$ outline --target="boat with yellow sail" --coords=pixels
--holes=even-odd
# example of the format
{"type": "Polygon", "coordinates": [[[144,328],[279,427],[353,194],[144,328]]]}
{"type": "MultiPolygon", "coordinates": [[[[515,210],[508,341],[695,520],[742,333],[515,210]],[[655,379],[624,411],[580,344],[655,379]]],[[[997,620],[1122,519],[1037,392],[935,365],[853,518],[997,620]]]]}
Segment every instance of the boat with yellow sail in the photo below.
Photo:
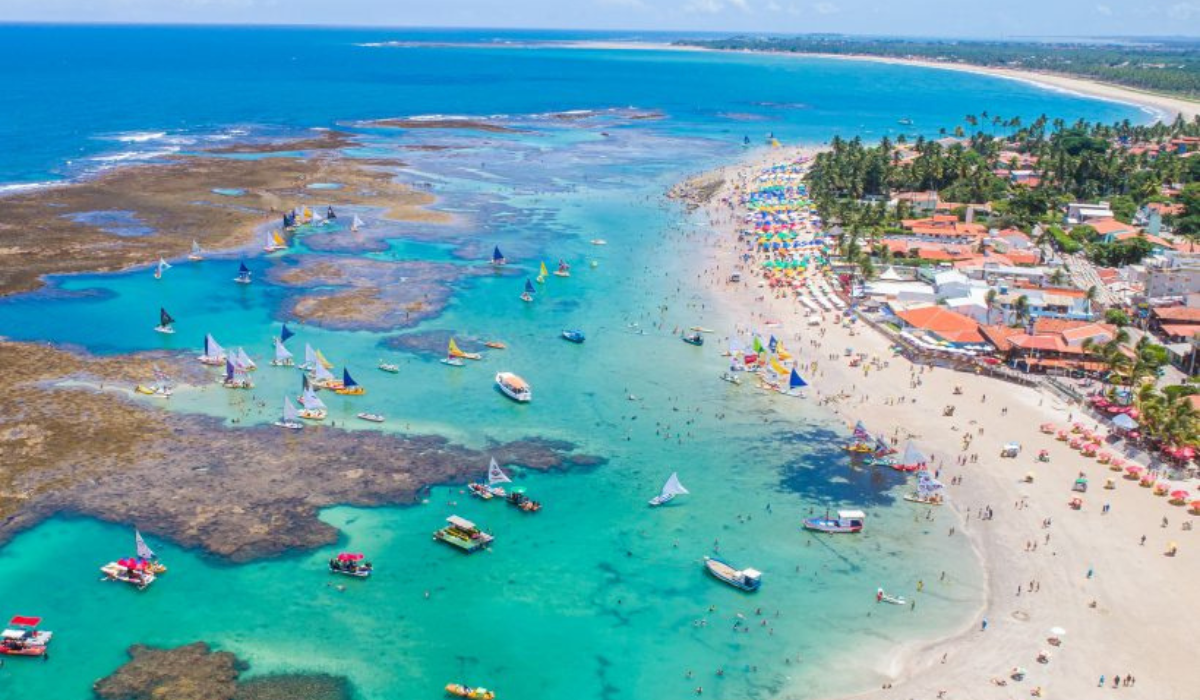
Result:
{"type": "Polygon", "coordinates": [[[448,357],[473,360],[481,360],[483,356],[479,353],[471,353],[463,351],[458,347],[453,337],[448,342],[448,357]]]}

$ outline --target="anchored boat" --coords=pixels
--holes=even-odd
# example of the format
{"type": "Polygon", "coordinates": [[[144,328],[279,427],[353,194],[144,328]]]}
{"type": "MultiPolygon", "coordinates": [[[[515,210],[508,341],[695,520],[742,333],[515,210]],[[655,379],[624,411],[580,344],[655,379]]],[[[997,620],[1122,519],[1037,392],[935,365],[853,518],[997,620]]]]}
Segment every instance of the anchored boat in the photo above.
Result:
{"type": "Polygon", "coordinates": [[[649,500],[648,502],[650,506],[660,506],[673,500],[678,495],[690,493],[681,483],[676,472],[673,472],[665,483],[659,495],[649,500]]]}
{"type": "Polygon", "coordinates": [[[540,511],[542,507],[541,503],[528,498],[524,493],[524,487],[511,489],[506,497],[506,501],[523,512],[530,513],[535,513],[540,511]]]}
{"type": "Polygon", "coordinates": [[[944,485],[926,470],[917,471],[917,492],[904,495],[903,500],[934,506],[944,505],[944,497],[943,493],[944,485]]]}
{"type": "Polygon", "coordinates": [[[837,511],[837,518],[811,518],[803,520],[803,528],[810,530],[834,534],[858,533],[863,529],[865,520],[865,513],[855,510],[837,511]]]}
{"type": "Polygon", "coordinates": [[[164,271],[171,269],[172,266],[160,257],[160,259],[156,265],[154,275],[154,279],[161,279],[164,271]]]}
{"type": "Polygon", "coordinates": [[[303,424],[299,421],[300,415],[299,413],[289,398],[285,396],[283,400],[283,405],[281,418],[275,421],[273,425],[290,430],[299,430],[303,428],[303,424]]]}
{"type": "Polygon", "coordinates": [[[511,479],[502,470],[494,458],[491,458],[489,466],[486,483],[472,482],[468,484],[468,489],[471,494],[484,500],[489,500],[494,497],[499,497],[503,498],[507,496],[505,489],[499,484],[511,483],[511,479]]]}
{"type": "Polygon", "coordinates": [[[553,274],[560,277],[570,277],[570,265],[564,261],[565,260],[560,259],[558,266],[556,270],[553,274]]]}
{"type": "Polygon", "coordinates": [[[204,341],[204,351],[202,355],[197,358],[202,364],[213,366],[224,366],[226,362],[226,354],[223,348],[216,342],[214,337],[210,334],[206,334],[204,341]]]}
{"type": "Polygon", "coordinates": [[[507,263],[506,259],[501,252],[497,244],[494,248],[491,263],[495,266],[502,266],[507,263]]]}
{"type": "Polygon", "coordinates": [[[708,573],[719,580],[743,591],[752,592],[758,590],[761,585],[761,572],[750,568],[738,570],[720,559],[706,556],[703,561],[708,573]]]}
{"type": "Polygon", "coordinates": [[[165,309],[160,307],[160,324],[154,328],[155,331],[163,334],[173,334],[176,332],[172,326],[174,320],[165,309]]]}
{"type": "Polygon", "coordinates": [[[586,338],[582,330],[574,329],[562,330],[562,336],[564,339],[577,344],[580,344],[584,342],[586,338]]]}
{"type": "Polygon", "coordinates": [[[347,368],[344,368],[341,386],[334,389],[336,394],[343,395],[349,395],[356,396],[365,394],[365,389],[354,380],[349,373],[347,368]]]}
{"type": "Polygon", "coordinates": [[[123,582],[131,585],[142,591],[151,585],[156,579],[156,575],[150,570],[150,562],[137,558],[126,558],[104,565],[100,570],[105,576],[106,580],[123,582]]]}
{"type": "Polygon", "coordinates": [[[312,387],[307,387],[300,401],[302,408],[298,413],[299,417],[308,420],[324,420],[327,415],[327,407],[316,394],[312,387]]]}
{"type": "Polygon", "coordinates": [[[329,560],[328,565],[331,573],[361,578],[367,578],[374,572],[371,562],[365,560],[364,554],[342,552],[329,560]]]}
{"type": "Polygon", "coordinates": [[[264,247],[264,251],[269,253],[287,249],[287,243],[278,230],[273,230],[266,235],[266,241],[264,247]]]}
{"type": "Polygon", "coordinates": [[[10,619],[6,628],[0,631],[0,655],[17,656],[43,656],[46,652],[46,647],[52,638],[53,632],[37,629],[43,620],[38,617],[23,616],[17,615],[10,619]]]}
{"type": "Polygon", "coordinates": [[[485,688],[480,687],[476,688],[454,683],[451,683],[444,686],[447,694],[472,700],[494,700],[495,693],[485,688]]]}
{"type": "Polygon", "coordinates": [[[527,303],[533,302],[535,291],[535,289],[532,282],[527,278],[525,285],[524,290],[520,296],[521,300],[527,303]]]}
{"type": "Polygon", "coordinates": [[[507,396],[515,401],[523,403],[530,402],[532,398],[531,388],[525,380],[514,373],[506,372],[499,372],[495,377],[496,384],[500,391],[507,396]]]}
{"type": "Polygon", "coordinates": [[[462,351],[457,345],[453,337],[448,342],[448,357],[473,360],[481,360],[483,356],[479,353],[474,353],[462,351]]]}
{"type": "Polygon", "coordinates": [[[203,252],[197,241],[193,240],[191,250],[187,257],[188,260],[195,261],[199,261],[203,260],[202,252],[203,252]]]}
{"type": "Polygon", "coordinates": [[[237,283],[247,285],[251,284],[252,281],[251,276],[251,272],[244,262],[240,264],[238,275],[233,279],[237,283]]]}
{"type": "Polygon", "coordinates": [[[454,515],[447,518],[447,526],[434,532],[433,538],[453,546],[467,553],[473,553],[488,547],[494,540],[493,536],[480,530],[474,523],[454,515]]]}
{"type": "Polygon", "coordinates": [[[696,346],[703,346],[704,342],[703,336],[698,332],[694,332],[692,333],[681,336],[681,340],[686,343],[696,346]]]}

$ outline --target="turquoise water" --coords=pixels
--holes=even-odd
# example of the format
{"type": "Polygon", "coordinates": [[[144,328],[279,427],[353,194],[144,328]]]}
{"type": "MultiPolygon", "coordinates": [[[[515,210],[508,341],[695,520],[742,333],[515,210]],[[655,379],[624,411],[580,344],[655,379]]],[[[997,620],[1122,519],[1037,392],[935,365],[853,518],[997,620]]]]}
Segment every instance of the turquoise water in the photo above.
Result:
{"type": "MultiPolygon", "coordinates": [[[[245,257],[257,280],[250,287],[231,283],[241,257],[215,255],[200,263],[179,262],[156,281],[149,267],[124,273],[62,277],[45,290],[0,301],[0,334],[74,344],[105,354],[162,348],[196,354],[207,331],[229,348],[242,344],[261,364],[251,394],[209,386],[181,389],[166,408],[252,423],[272,421],[281,396],[299,389],[299,372],[265,366],[280,321],[289,320],[297,355],[308,341],[367,388],[366,397],[324,397],[338,426],[442,434],[469,445],[534,436],[566,439],[609,462],[576,474],[514,474],[545,507],[537,516],[467,498],[459,485],[435,486],[425,504],[403,509],[332,508],[322,515],[344,534],[339,546],[236,567],[151,537],[171,571],[146,593],[98,582],[97,566],[131,552],[130,529],[83,519],[55,519],[0,548],[0,614],[39,614],[57,634],[48,664],[11,660],[0,669],[0,686],[64,700],[89,698],[91,682],[118,667],[130,643],[173,645],[201,639],[248,659],[255,673],[322,671],[349,676],[361,700],[440,697],[445,682],[487,684],[506,698],[653,698],[690,696],[697,685],[717,698],[820,697],[876,684],[871,669],[901,642],[950,631],[974,611],[981,593],[978,572],[964,540],[945,537],[949,513],[925,521],[897,498],[899,475],[853,468],[837,446],[847,430],[812,403],[721,383],[720,331],[702,350],[680,343],[672,330],[698,324],[724,331],[743,319],[724,316],[705,293],[686,288],[695,273],[700,223],[661,197],[681,175],[740,156],[742,131],[818,141],[837,133],[886,133],[900,113],[932,127],[977,110],[1121,118],[1128,110],[983,78],[894,67],[739,56],[481,48],[366,49],[352,45],[380,32],[123,29],[142,48],[170,38],[208,50],[206,65],[182,50],[146,79],[221,83],[223,99],[161,104],[138,120],[100,110],[97,133],[168,130],[185,121],[217,134],[236,129],[261,134],[406,113],[512,114],[524,133],[396,132],[350,128],[363,136],[356,154],[397,155],[410,165],[398,177],[429,185],[456,222],[446,226],[388,223],[371,210],[347,208],[385,238],[382,250],[317,253],[315,232],[284,254],[245,257]],[[295,291],[266,283],[271,268],[318,255],[480,266],[497,243],[512,262],[507,270],[463,279],[443,314],[414,329],[340,333],[297,324],[281,312],[295,291]],[[386,342],[398,334],[436,331],[509,345],[461,369],[446,368],[431,353],[394,351],[386,342]],[[429,536],[452,513],[477,521],[498,537],[492,551],[467,558],[429,536]],[[865,535],[811,538],[798,525],[811,512],[852,505],[870,513],[865,535]],[[699,560],[715,550],[735,564],[764,571],[764,589],[750,597],[706,578],[699,560]],[[323,562],[341,548],[367,552],[378,572],[370,581],[330,581],[323,562]],[[285,47],[306,72],[272,59],[258,77],[229,78],[232,56],[285,47]],[[624,108],[663,109],[664,120],[632,120],[616,111],[579,125],[536,114],[575,108],[624,108]],[[337,99],[291,101],[291,112],[258,98],[249,84],[273,79],[301,94],[337,90],[337,99]],[[534,402],[517,406],[496,393],[491,378],[497,370],[517,371],[533,385],[534,402]],[[550,278],[531,305],[517,300],[524,279],[561,258],[574,265],[570,279],[550,278]],[[948,583],[927,585],[914,610],[874,604],[877,586],[912,596],[917,580],[936,581],[944,569],[948,583]],[[692,494],[653,511],[644,503],[676,469],[692,494]],[[160,305],[178,320],[174,337],[152,332],[160,305]],[[559,340],[560,329],[577,327],[589,336],[581,346],[559,340]],[[383,427],[353,420],[364,409],[389,416],[383,427]],[[374,370],[380,357],[401,365],[398,376],[374,370]],[[449,151],[411,151],[411,145],[453,146],[449,151]],[[404,99],[381,96],[399,80],[404,99]]],[[[22,152],[5,174],[57,173],[62,152],[79,147],[66,136],[52,148],[22,152]]],[[[20,45],[99,41],[82,29],[0,28],[20,45]]],[[[124,44],[116,43],[105,69],[130,70],[124,44]]],[[[30,69],[23,64],[14,80],[25,89],[30,69]]],[[[135,81],[126,99],[135,103],[145,88],[135,81]]]]}

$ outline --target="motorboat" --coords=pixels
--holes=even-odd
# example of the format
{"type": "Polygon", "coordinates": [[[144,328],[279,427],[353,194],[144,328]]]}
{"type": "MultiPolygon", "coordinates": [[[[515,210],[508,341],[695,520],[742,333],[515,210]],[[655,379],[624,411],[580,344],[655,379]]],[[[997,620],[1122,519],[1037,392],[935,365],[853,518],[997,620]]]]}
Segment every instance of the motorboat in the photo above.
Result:
{"type": "Polygon", "coordinates": [[[523,512],[530,513],[535,513],[540,511],[542,507],[540,503],[529,498],[519,489],[514,489],[508,493],[505,498],[507,502],[523,512]]]}
{"type": "Polygon", "coordinates": [[[156,579],[156,575],[149,570],[149,561],[132,558],[126,558],[101,566],[100,570],[104,575],[106,580],[123,582],[131,585],[139,590],[143,590],[150,586],[156,579]]]}
{"type": "Polygon", "coordinates": [[[389,373],[399,373],[400,370],[398,365],[392,363],[388,363],[381,360],[378,366],[379,370],[389,373]]]}
{"type": "Polygon", "coordinates": [[[355,415],[358,418],[365,421],[377,423],[381,423],[385,421],[385,417],[379,414],[366,412],[361,412],[355,415]]]}
{"type": "Polygon", "coordinates": [[[863,529],[865,520],[865,513],[857,510],[837,511],[837,517],[810,518],[803,521],[803,527],[808,530],[836,534],[858,533],[863,529]]]}
{"type": "Polygon", "coordinates": [[[329,572],[359,578],[368,578],[373,572],[373,567],[371,561],[366,561],[363,554],[342,552],[328,561],[329,572]]]}
{"type": "Polygon", "coordinates": [[[522,378],[515,374],[508,372],[498,372],[495,377],[495,382],[500,391],[513,400],[522,403],[530,402],[532,399],[532,393],[529,384],[522,378]]]}
{"type": "Polygon", "coordinates": [[[37,629],[43,619],[38,617],[22,616],[18,615],[11,618],[6,628],[0,631],[0,655],[17,656],[43,656],[46,652],[46,647],[52,638],[53,632],[37,629]]]}
{"type": "Polygon", "coordinates": [[[681,336],[682,341],[691,345],[698,346],[703,346],[704,342],[703,336],[698,332],[694,332],[692,333],[681,336]]]}
{"type": "Polygon", "coordinates": [[[878,588],[876,595],[876,601],[879,603],[886,603],[896,605],[903,605],[907,604],[906,599],[901,596],[896,596],[886,593],[883,588],[878,588]]]}
{"type": "Polygon", "coordinates": [[[739,570],[718,558],[705,556],[704,561],[705,567],[709,574],[721,581],[738,589],[749,592],[757,591],[761,585],[761,572],[750,568],[739,570]]]}
{"type": "Polygon", "coordinates": [[[577,344],[583,343],[586,339],[583,331],[576,329],[562,330],[562,336],[564,339],[577,344]]]}
{"type": "Polygon", "coordinates": [[[482,531],[472,522],[457,516],[453,515],[447,518],[447,526],[434,532],[433,538],[455,547],[467,553],[473,553],[486,548],[493,542],[494,537],[482,531]]]}

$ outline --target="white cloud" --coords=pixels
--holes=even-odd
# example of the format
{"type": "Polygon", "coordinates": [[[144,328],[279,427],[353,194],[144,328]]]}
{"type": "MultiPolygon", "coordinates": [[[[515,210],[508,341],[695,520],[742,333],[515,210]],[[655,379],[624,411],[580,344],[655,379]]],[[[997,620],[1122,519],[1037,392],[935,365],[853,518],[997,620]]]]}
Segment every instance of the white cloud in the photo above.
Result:
{"type": "Polygon", "coordinates": [[[1102,15],[1107,17],[1112,16],[1113,12],[1111,7],[1107,5],[1103,4],[1097,4],[1095,7],[1096,12],[1102,15]]]}
{"type": "Polygon", "coordinates": [[[1183,21],[1187,21],[1191,19],[1195,16],[1200,16],[1200,4],[1193,2],[1179,2],[1169,7],[1167,13],[1171,18],[1183,21]]]}
{"type": "Polygon", "coordinates": [[[691,13],[712,14],[720,13],[724,8],[724,3],[720,0],[690,0],[684,7],[684,11],[691,13]]]}
{"type": "Polygon", "coordinates": [[[818,14],[825,15],[835,14],[840,11],[840,8],[832,2],[826,2],[818,2],[812,5],[812,9],[818,14]]]}

